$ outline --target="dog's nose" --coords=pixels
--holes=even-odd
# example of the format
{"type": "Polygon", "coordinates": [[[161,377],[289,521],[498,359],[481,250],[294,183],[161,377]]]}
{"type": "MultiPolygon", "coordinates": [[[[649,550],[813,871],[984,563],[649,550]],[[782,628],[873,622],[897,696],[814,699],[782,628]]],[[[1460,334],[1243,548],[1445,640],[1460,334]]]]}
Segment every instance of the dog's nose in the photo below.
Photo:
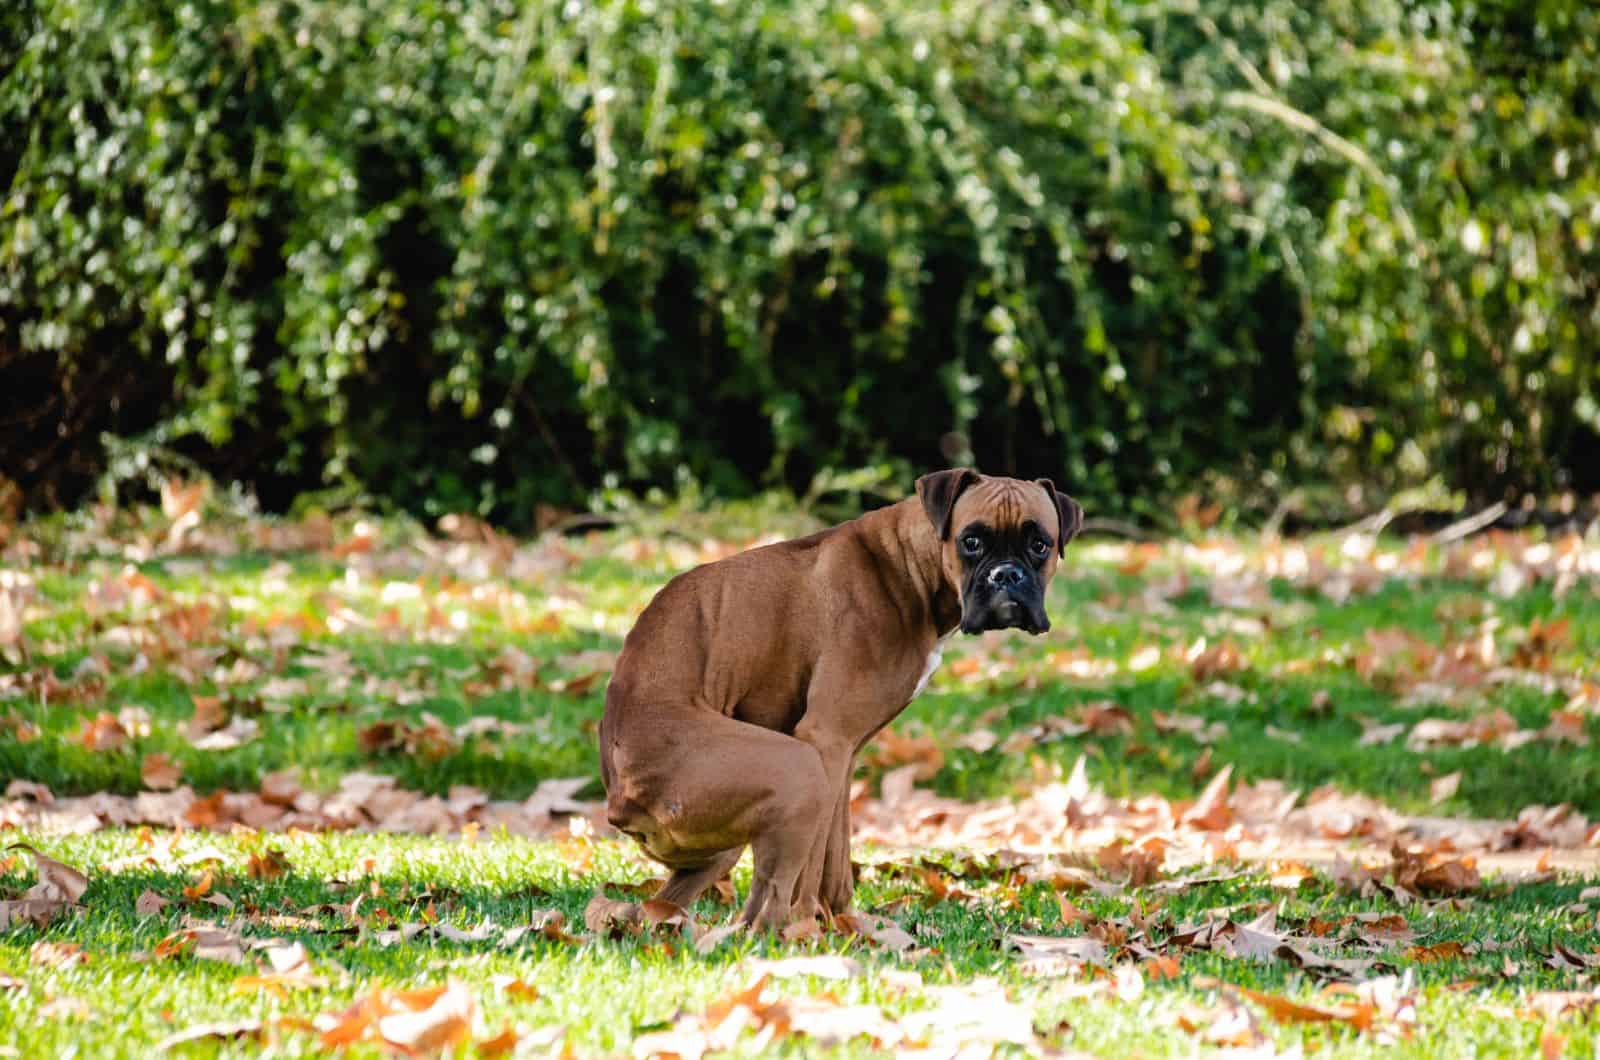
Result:
{"type": "Polygon", "coordinates": [[[992,586],[1003,589],[1011,589],[1020,587],[1025,582],[1026,576],[1023,570],[1017,565],[1013,563],[1006,563],[997,566],[990,571],[988,579],[992,586]]]}

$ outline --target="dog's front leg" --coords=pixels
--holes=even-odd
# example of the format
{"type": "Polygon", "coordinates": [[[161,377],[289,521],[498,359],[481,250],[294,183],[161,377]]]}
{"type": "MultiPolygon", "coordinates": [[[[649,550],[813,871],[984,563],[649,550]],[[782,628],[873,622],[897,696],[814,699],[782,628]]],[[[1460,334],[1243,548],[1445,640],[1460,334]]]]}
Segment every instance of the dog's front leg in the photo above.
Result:
{"type": "MultiPolygon", "coordinates": [[[[825,901],[834,913],[843,910],[834,908],[822,891],[830,849],[835,845],[841,814],[848,814],[848,790],[853,761],[853,748],[849,742],[840,740],[821,725],[808,725],[804,719],[794,735],[818,749],[826,776],[826,793],[822,804],[826,809],[816,822],[805,867],[797,883],[793,911],[795,918],[818,916],[825,901]]],[[[848,863],[848,817],[844,821],[845,858],[848,863]]]]}
{"type": "Polygon", "coordinates": [[[854,755],[845,771],[843,787],[837,792],[834,816],[828,831],[822,861],[818,894],[821,904],[830,913],[836,915],[849,912],[853,898],[854,876],[850,856],[850,781],[854,774],[854,755]]]}
{"type": "MultiPolygon", "coordinates": [[[[819,820],[804,870],[797,885],[795,916],[813,916],[823,904],[835,914],[848,910],[854,890],[849,854],[850,831],[849,792],[855,757],[861,746],[903,709],[924,657],[919,653],[910,653],[884,667],[880,659],[868,660],[834,657],[830,666],[820,668],[808,693],[808,709],[796,728],[794,737],[817,748],[827,780],[824,817],[819,820]],[[864,682],[862,674],[874,675],[864,682]]],[[[866,635],[846,641],[860,645],[872,642],[866,635]]]]}

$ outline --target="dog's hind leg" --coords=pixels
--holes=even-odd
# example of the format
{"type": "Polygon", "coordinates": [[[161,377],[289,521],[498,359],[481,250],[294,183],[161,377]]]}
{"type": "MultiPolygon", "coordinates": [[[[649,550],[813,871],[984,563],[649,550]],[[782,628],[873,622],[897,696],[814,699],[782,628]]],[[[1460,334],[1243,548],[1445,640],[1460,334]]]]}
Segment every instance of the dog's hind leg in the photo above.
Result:
{"type": "Polygon", "coordinates": [[[697,894],[722,874],[747,844],[754,854],[754,874],[749,898],[739,919],[743,924],[780,931],[788,923],[798,881],[817,831],[832,818],[833,802],[817,749],[791,736],[704,710],[657,708],[658,724],[640,733],[620,732],[611,750],[617,783],[608,793],[608,816],[614,826],[637,840],[649,855],[676,871],[662,897],[697,894]],[[728,862],[713,873],[709,866],[723,858],[728,862]]]}
{"type": "Polygon", "coordinates": [[[744,849],[741,845],[717,855],[708,863],[700,867],[675,869],[667,881],[654,897],[686,908],[692,903],[708,888],[729,873],[738,860],[744,849]]]}

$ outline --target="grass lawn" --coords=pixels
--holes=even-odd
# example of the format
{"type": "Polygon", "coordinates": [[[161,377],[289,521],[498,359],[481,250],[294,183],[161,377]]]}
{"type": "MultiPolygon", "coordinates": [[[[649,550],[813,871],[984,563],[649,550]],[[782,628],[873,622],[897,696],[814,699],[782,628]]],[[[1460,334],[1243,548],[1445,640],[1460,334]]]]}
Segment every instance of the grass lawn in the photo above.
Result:
{"type": "MultiPolygon", "coordinates": [[[[1587,818],[1600,817],[1594,658],[1600,635],[1592,543],[1482,535],[1452,544],[1346,538],[1287,544],[1217,537],[1151,547],[1091,538],[1074,545],[1052,590],[1050,635],[991,634],[954,644],[930,687],[863,761],[864,798],[909,764],[929,792],[958,800],[1018,800],[1065,777],[1081,757],[1089,783],[1111,800],[1165,799],[1180,817],[1227,765],[1237,792],[1276,780],[1304,795],[1328,784],[1414,816],[1511,820],[1528,807],[1567,806],[1565,840],[1524,830],[1528,873],[1406,888],[1396,877],[1365,886],[1276,864],[1233,861],[1225,821],[1210,836],[1213,864],[1141,872],[1083,850],[1019,856],[861,847],[859,907],[902,928],[891,942],[841,930],[792,940],[693,937],[729,918],[731,906],[702,901],[689,932],[673,924],[613,939],[584,928],[584,907],[602,886],[645,882],[656,872],[624,843],[590,835],[540,842],[487,829],[437,836],[104,827],[74,836],[31,824],[37,794],[0,801],[1,836],[84,870],[89,887],[46,925],[0,927],[0,1054],[148,1055],[156,1042],[201,1022],[253,1021],[239,1038],[204,1037],[187,1051],[315,1053],[366,1026],[355,1052],[376,1053],[378,1028],[472,1040],[472,1049],[609,1055],[725,1048],[734,1053],[904,1050],[1162,1055],[1240,1048],[1356,1055],[1590,1055],[1597,907],[1584,875],[1531,864],[1545,844],[1581,869],[1589,864],[1587,818]],[[445,997],[374,995],[458,983],[445,997]],[[333,1018],[365,998],[373,1020],[333,1018]],[[136,908],[146,890],[173,901],[159,910],[136,908]],[[761,961],[844,954],[806,966],[761,961]],[[1013,942],[1017,935],[1075,939],[1071,944],[1013,942]]],[[[380,521],[247,522],[178,503],[161,512],[99,513],[12,529],[0,560],[0,778],[43,785],[57,798],[162,789],[250,792],[288,769],[309,792],[329,792],[351,773],[390,774],[404,790],[520,801],[551,779],[597,777],[578,797],[599,795],[594,737],[610,655],[651,593],[676,571],[803,520],[753,509],[643,520],[626,530],[519,543],[465,521],[447,539],[380,521]]],[[[0,899],[18,899],[36,880],[31,857],[0,852],[0,899]]],[[[1341,850],[1372,853],[1372,837],[1350,834],[1341,850]]]]}

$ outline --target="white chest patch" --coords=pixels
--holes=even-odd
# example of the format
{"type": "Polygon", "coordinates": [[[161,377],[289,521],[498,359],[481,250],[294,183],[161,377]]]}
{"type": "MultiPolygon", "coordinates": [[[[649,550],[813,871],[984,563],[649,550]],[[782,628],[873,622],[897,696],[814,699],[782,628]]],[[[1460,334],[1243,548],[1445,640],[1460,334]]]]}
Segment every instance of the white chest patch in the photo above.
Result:
{"type": "Polygon", "coordinates": [[[912,695],[913,700],[922,693],[935,671],[941,663],[945,639],[941,638],[930,652],[912,695]]]}

